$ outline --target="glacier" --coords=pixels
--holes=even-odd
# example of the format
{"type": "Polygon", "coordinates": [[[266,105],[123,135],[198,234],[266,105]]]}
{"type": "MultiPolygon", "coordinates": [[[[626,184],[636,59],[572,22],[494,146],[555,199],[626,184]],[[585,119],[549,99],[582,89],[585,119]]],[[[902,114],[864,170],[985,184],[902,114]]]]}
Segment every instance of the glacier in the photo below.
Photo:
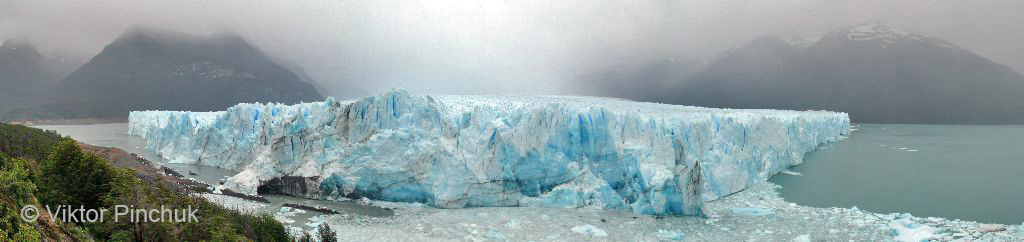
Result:
{"type": "Polygon", "coordinates": [[[850,133],[849,116],[841,112],[719,109],[638,102],[609,98],[554,96],[443,96],[415,95],[403,90],[392,91],[345,102],[329,98],[322,102],[295,104],[240,104],[219,112],[137,111],[129,113],[129,134],[144,137],[148,148],[172,162],[222,167],[240,172],[226,180],[222,187],[253,196],[266,184],[292,180],[303,184],[285,184],[292,195],[322,199],[363,198],[386,201],[421,203],[440,208],[498,206],[589,207],[658,215],[703,215],[703,203],[732,194],[802,162],[804,154],[825,143],[837,141],[850,133]]]}

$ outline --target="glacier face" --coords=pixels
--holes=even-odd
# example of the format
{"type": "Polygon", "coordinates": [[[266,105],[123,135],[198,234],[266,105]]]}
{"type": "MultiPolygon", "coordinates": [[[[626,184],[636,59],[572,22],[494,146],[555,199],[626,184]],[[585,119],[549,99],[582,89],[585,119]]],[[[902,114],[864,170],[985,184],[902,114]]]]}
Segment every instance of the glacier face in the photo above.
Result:
{"type": "Polygon", "coordinates": [[[849,133],[849,117],[844,113],[821,111],[730,110],[645,103],[603,98],[543,96],[418,96],[399,90],[350,101],[333,100],[288,106],[277,104],[241,104],[219,112],[142,111],[129,114],[129,134],[145,137],[148,147],[173,162],[216,166],[241,172],[227,180],[224,187],[247,194],[255,194],[260,185],[281,177],[312,177],[318,188],[300,195],[314,198],[359,197],[388,201],[417,202],[443,208],[502,206],[590,207],[631,211],[635,213],[701,215],[702,203],[736,192],[801,162],[803,155],[823,143],[835,141],[849,133]]]}

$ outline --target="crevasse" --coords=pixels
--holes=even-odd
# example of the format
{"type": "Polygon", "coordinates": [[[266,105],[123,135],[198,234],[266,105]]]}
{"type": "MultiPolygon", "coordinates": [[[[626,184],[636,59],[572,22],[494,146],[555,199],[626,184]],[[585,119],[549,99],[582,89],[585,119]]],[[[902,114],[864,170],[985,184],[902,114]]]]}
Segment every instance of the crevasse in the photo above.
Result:
{"type": "Polygon", "coordinates": [[[422,203],[443,208],[494,206],[598,207],[647,214],[702,215],[702,203],[731,194],[801,162],[804,154],[824,143],[835,141],[849,133],[849,119],[846,113],[819,111],[729,110],[635,102],[608,98],[543,96],[417,96],[400,89],[351,101],[328,100],[294,105],[268,104],[241,104],[219,112],[140,111],[129,114],[129,134],[145,137],[147,147],[173,162],[214,166],[240,171],[223,185],[240,193],[255,194],[260,186],[284,177],[304,177],[316,182],[295,195],[313,198],[364,197],[379,200],[422,203]]]}

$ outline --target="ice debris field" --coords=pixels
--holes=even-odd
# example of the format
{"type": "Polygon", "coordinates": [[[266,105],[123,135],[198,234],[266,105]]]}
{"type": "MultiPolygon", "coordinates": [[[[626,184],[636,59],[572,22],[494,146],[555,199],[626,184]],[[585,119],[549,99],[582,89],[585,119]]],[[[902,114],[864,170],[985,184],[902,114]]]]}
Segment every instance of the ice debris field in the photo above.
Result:
{"type": "MultiPolygon", "coordinates": [[[[129,134],[145,137],[148,147],[174,162],[222,167],[240,172],[218,188],[253,194],[263,185],[284,183],[282,192],[315,199],[342,200],[358,199],[364,203],[395,209],[393,217],[370,217],[347,213],[317,216],[302,228],[292,227],[294,235],[326,222],[349,239],[383,241],[433,240],[704,240],[902,240],[1024,240],[1024,226],[991,225],[935,218],[920,218],[905,214],[875,214],[852,208],[811,208],[785,202],[765,179],[802,162],[803,155],[824,143],[833,142],[850,134],[849,118],[845,113],[818,111],[730,110],[643,103],[604,98],[543,96],[521,97],[454,96],[417,96],[398,90],[356,100],[307,103],[289,106],[277,104],[241,104],[220,112],[147,111],[130,113],[129,134]]],[[[210,194],[211,200],[230,208],[259,207],[257,202],[210,194]]],[[[286,220],[297,212],[281,210],[274,216],[286,220]]]]}
{"type": "Polygon", "coordinates": [[[286,192],[309,198],[365,197],[375,200],[421,203],[441,208],[530,206],[534,207],[593,207],[647,214],[702,215],[701,203],[732,194],[801,162],[803,154],[824,143],[836,141],[849,131],[849,119],[845,113],[818,111],[734,110],[665,105],[603,98],[546,97],[415,96],[400,89],[348,102],[332,100],[290,106],[274,104],[241,104],[220,112],[187,112],[159,111],[131,112],[128,133],[146,138],[148,147],[172,162],[217,166],[241,172],[227,180],[224,187],[240,193],[255,194],[260,185],[281,177],[313,177],[314,184],[288,184],[309,188],[286,192]]]}

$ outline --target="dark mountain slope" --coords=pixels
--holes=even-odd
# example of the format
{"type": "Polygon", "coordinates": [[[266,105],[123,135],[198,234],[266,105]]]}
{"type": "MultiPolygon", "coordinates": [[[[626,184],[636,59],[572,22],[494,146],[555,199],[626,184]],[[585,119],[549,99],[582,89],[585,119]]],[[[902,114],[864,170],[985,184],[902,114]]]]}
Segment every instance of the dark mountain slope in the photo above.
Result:
{"type": "Polygon", "coordinates": [[[899,123],[960,123],[983,124],[1019,124],[1024,122],[1024,76],[1003,65],[996,63],[967,50],[937,38],[907,31],[886,23],[873,22],[832,31],[808,41],[799,42],[788,38],[769,36],[751,42],[725,54],[662,97],[661,101],[679,104],[734,108],[821,109],[849,112],[854,122],[899,123]]]}
{"type": "Polygon", "coordinates": [[[301,80],[296,74],[277,64],[269,57],[240,36],[229,33],[222,33],[209,36],[194,36],[172,32],[140,28],[134,28],[127,31],[87,63],[49,90],[56,100],[40,107],[47,113],[55,113],[62,118],[93,118],[126,117],[131,110],[177,110],[204,111],[221,110],[240,102],[270,102],[293,103],[322,100],[321,96],[312,85],[301,80]]]}
{"type": "Polygon", "coordinates": [[[71,67],[62,63],[59,59],[46,56],[40,53],[37,48],[26,41],[13,39],[8,39],[0,47],[0,110],[27,104],[28,98],[38,95],[47,87],[57,82],[71,71],[71,67]]]}

